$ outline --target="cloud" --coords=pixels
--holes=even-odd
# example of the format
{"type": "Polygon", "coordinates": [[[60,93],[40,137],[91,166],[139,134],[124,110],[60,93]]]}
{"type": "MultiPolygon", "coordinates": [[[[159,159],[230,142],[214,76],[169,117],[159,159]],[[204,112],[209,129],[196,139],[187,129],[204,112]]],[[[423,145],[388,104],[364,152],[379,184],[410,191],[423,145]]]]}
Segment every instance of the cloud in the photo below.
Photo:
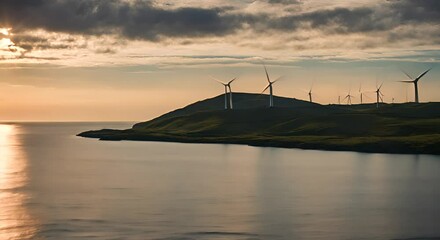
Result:
{"type": "Polygon", "coordinates": [[[436,0],[390,0],[393,11],[397,16],[401,23],[440,23],[440,1],[436,0]]]}
{"type": "MultiPolygon", "coordinates": [[[[344,54],[354,50],[377,49],[404,49],[418,47],[434,47],[440,44],[438,27],[440,23],[440,0],[403,0],[373,1],[369,4],[342,4],[328,6],[324,0],[320,6],[317,1],[281,0],[241,1],[229,0],[217,8],[214,0],[197,5],[197,1],[185,1],[185,4],[167,4],[159,1],[121,0],[2,0],[0,10],[0,27],[12,28],[13,35],[8,36],[15,44],[27,54],[34,51],[71,50],[88,49],[89,53],[81,52],[81,56],[89,54],[112,56],[130,56],[130,45],[145,42],[156,48],[161,44],[172,50],[178,50],[192,48],[193,55],[202,54],[199,48],[213,48],[246,49],[236,54],[243,55],[253,55],[273,51],[283,51],[282,55],[287,54],[286,49],[295,51],[295,54],[310,54],[304,51],[327,51],[332,54],[344,54]],[[265,11],[262,7],[272,6],[270,11],[265,11]],[[269,14],[279,10],[280,14],[269,14]],[[251,12],[247,6],[251,6],[251,12]]],[[[212,54],[219,54],[216,49],[212,54]]],[[[66,55],[74,53],[62,53],[66,55]]]]}
{"type": "Polygon", "coordinates": [[[400,26],[407,24],[440,24],[440,1],[430,0],[402,0],[400,1],[393,1],[389,4],[384,4],[377,6],[350,8],[344,8],[340,7],[332,9],[325,9],[291,15],[272,19],[269,23],[270,27],[282,30],[294,30],[307,27],[321,30],[325,32],[346,33],[352,33],[356,32],[365,33],[391,30],[400,26]]]}
{"type": "MultiPolygon", "coordinates": [[[[309,12],[302,12],[280,17],[270,17],[264,14],[246,14],[235,11],[230,12],[228,7],[214,8],[183,7],[175,9],[167,9],[158,7],[150,1],[90,0],[3,0],[0,18],[0,23],[7,26],[12,26],[16,32],[25,29],[44,29],[48,31],[88,35],[117,34],[130,39],[141,39],[155,41],[163,37],[192,37],[221,36],[233,34],[247,26],[258,30],[265,29],[290,30],[307,27],[342,32],[360,32],[383,31],[391,29],[403,24],[440,23],[440,1],[432,0],[399,0],[389,1],[378,6],[350,8],[319,9],[309,12]]],[[[280,4],[299,4],[299,0],[268,0],[269,3],[280,4]]]]}
{"type": "Polygon", "coordinates": [[[115,54],[117,51],[114,49],[112,49],[108,47],[106,48],[98,48],[95,52],[99,54],[115,54]]]}
{"type": "Polygon", "coordinates": [[[299,0],[268,0],[268,3],[273,4],[281,4],[285,5],[300,4],[303,2],[299,0]]]}
{"type": "Polygon", "coordinates": [[[236,20],[236,17],[225,14],[223,9],[219,8],[208,9],[189,7],[168,10],[156,7],[149,1],[142,1],[138,0],[129,2],[120,0],[20,0],[4,0],[1,4],[2,8],[0,16],[0,23],[11,26],[17,31],[29,29],[37,29],[41,28],[47,31],[89,35],[118,34],[131,39],[144,39],[153,41],[162,36],[191,36],[195,37],[228,34],[239,28],[240,22],[236,20]]]}

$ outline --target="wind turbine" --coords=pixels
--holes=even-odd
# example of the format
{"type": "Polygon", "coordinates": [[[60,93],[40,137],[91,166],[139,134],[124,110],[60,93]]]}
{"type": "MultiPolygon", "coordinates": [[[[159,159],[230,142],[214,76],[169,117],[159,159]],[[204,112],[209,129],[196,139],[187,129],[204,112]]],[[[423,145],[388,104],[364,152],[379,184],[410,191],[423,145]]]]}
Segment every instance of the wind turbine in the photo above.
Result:
{"type": "Polygon", "coordinates": [[[370,93],[366,91],[362,91],[362,85],[361,83],[358,91],[360,95],[360,104],[363,104],[363,100],[366,96],[367,99],[372,99],[365,93],[370,93]]]}
{"type": "Polygon", "coordinates": [[[269,106],[272,107],[273,107],[273,84],[278,81],[281,77],[280,77],[273,81],[271,81],[265,65],[263,64],[265,71],[265,73],[267,78],[268,84],[264,89],[262,92],[263,94],[269,87],[269,94],[270,92],[269,101],[269,106]]]}
{"type": "Polygon", "coordinates": [[[352,95],[351,94],[351,90],[350,88],[349,92],[343,100],[347,99],[347,104],[351,105],[352,104],[351,99],[355,97],[352,95]]]}
{"type": "Polygon", "coordinates": [[[225,109],[228,109],[228,96],[227,98],[228,92],[228,88],[229,90],[229,103],[230,109],[234,109],[233,108],[232,94],[231,83],[237,79],[235,78],[226,83],[223,82],[213,77],[210,78],[212,78],[216,81],[224,86],[225,92],[224,96],[225,100],[225,109]]]}
{"type": "Polygon", "coordinates": [[[313,85],[313,82],[308,93],[309,97],[309,101],[312,102],[313,102],[312,99],[312,91],[314,83],[313,85]]]}
{"type": "Polygon", "coordinates": [[[364,92],[362,92],[361,88],[362,90],[362,83],[361,83],[359,88],[360,98],[360,104],[363,104],[363,98],[364,92]]]}
{"type": "Polygon", "coordinates": [[[382,92],[380,91],[383,84],[383,81],[382,83],[378,88],[376,84],[376,89],[375,93],[376,91],[377,104],[377,108],[379,108],[379,101],[383,102],[383,98],[382,97],[384,96],[382,92]]]}
{"type": "Polygon", "coordinates": [[[399,82],[409,83],[413,83],[414,84],[415,94],[415,102],[418,103],[419,103],[418,85],[418,81],[433,68],[430,68],[418,76],[417,78],[413,79],[409,74],[402,70],[402,71],[410,80],[404,80],[399,82]]]}

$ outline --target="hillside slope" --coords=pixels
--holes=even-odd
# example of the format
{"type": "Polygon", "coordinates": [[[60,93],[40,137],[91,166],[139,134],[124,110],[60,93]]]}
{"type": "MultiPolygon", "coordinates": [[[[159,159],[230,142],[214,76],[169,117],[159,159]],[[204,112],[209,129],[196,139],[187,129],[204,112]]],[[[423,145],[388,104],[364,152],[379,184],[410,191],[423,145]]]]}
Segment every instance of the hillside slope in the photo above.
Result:
{"type": "Polygon", "coordinates": [[[79,134],[80,136],[98,138],[104,140],[144,140],[210,143],[236,143],[263,146],[292,147],[333,150],[349,150],[369,152],[408,153],[421,153],[440,154],[440,103],[404,104],[382,104],[378,110],[374,104],[354,105],[350,106],[338,105],[321,105],[294,99],[275,97],[276,108],[267,108],[267,95],[239,93],[234,95],[234,110],[224,110],[224,100],[222,95],[192,104],[180,109],[170,112],[152,120],[136,124],[131,129],[123,130],[108,130],[90,131],[79,134]]]}

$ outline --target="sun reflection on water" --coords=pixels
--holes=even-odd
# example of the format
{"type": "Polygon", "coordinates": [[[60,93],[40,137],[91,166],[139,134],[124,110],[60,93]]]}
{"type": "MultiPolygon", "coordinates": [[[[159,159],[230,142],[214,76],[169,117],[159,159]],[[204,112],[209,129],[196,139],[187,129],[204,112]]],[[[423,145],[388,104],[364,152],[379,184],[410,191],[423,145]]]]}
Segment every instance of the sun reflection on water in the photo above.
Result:
{"type": "Polygon", "coordinates": [[[34,237],[36,230],[35,223],[25,206],[26,201],[28,196],[23,190],[28,181],[27,170],[27,161],[20,144],[18,136],[20,130],[17,126],[13,125],[0,124],[0,239],[30,239],[34,237]]]}

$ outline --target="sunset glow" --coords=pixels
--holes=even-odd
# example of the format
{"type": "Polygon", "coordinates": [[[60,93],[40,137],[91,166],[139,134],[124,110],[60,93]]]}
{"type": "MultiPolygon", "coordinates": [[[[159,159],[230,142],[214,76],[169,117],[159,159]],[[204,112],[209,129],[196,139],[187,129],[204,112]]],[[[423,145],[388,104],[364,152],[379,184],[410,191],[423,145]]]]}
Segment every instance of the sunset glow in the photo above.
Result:
{"type": "Polygon", "coordinates": [[[10,125],[0,124],[0,190],[0,207],[2,211],[0,214],[0,239],[29,239],[34,236],[36,229],[33,227],[29,227],[26,229],[19,228],[24,224],[27,226],[33,226],[34,222],[25,206],[26,196],[24,194],[15,190],[27,185],[28,177],[26,173],[27,161],[21,148],[18,138],[20,131],[16,126],[10,125]]]}
{"type": "Polygon", "coordinates": [[[366,91],[373,91],[376,82],[384,82],[385,101],[403,102],[413,98],[411,87],[397,82],[406,78],[401,69],[416,75],[428,68],[435,67],[420,84],[421,101],[440,101],[439,84],[440,71],[436,67],[440,61],[439,22],[439,1],[424,0],[380,1],[265,0],[251,1],[135,1],[83,1],[63,0],[59,1],[50,0],[28,5],[9,1],[1,6],[7,14],[0,17],[0,85],[3,97],[0,101],[0,119],[60,120],[73,118],[79,120],[138,120],[149,118],[195,101],[221,94],[221,89],[208,76],[224,79],[239,76],[234,89],[243,92],[261,92],[265,82],[261,61],[268,65],[272,74],[286,78],[275,91],[276,95],[308,99],[303,90],[309,89],[312,82],[316,82],[316,101],[325,104],[337,102],[338,95],[357,90],[362,83],[366,91]],[[122,109],[131,109],[129,113],[118,114],[113,110],[116,104],[122,109]],[[177,97],[166,97],[166,101],[159,98],[172,95],[177,97]],[[110,97],[117,92],[118,98],[110,97]],[[153,13],[155,20],[148,18],[153,13]],[[57,107],[63,104],[70,107],[57,107]],[[63,13],[64,19],[58,18],[63,13]]]}
{"type": "Polygon", "coordinates": [[[0,28],[0,34],[7,36],[9,35],[9,31],[12,29],[9,28],[0,28]]]}

